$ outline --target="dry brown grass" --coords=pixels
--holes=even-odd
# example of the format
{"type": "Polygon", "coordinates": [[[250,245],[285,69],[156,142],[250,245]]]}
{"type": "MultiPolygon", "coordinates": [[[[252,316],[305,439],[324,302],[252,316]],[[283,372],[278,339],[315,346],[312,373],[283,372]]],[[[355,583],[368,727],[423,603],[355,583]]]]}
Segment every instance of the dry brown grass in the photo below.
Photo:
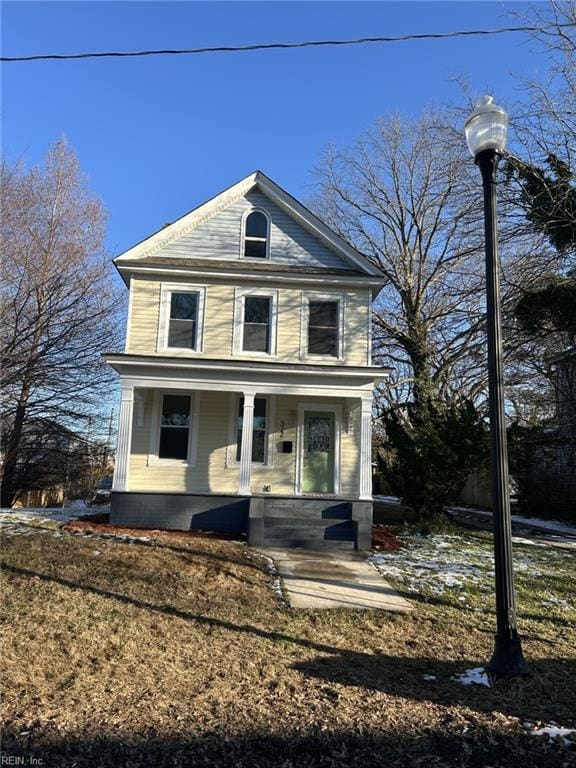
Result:
{"type": "Polygon", "coordinates": [[[467,612],[446,604],[421,603],[412,616],[350,611],[291,611],[277,602],[263,560],[241,543],[158,535],[150,546],[37,531],[3,540],[4,577],[3,710],[5,754],[42,757],[45,766],[283,766],[464,766],[471,768],[506,766],[568,766],[574,754],[525,735],[520,723],[526,719],[574,724],[575,628],[555,615],[526,626],[525,651],[532,665],[532,675],[524,681],[499,681],[492,689],[459,686],[450,676],[488,659],[492,648],[492,615],[467,612]],[[434,683],[422,680],[424,673],[438,676],[434,683]]]}

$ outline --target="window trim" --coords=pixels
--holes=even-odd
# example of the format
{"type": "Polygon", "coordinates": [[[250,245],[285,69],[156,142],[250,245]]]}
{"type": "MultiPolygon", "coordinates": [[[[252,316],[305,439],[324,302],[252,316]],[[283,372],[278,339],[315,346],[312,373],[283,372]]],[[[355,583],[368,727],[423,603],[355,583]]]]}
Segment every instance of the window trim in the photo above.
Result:
{"type": "Polygon", "coordinates": [[[302,293],[302,311],[301,334],[301,359],[321,361],[344,361],[345,355],[344,335],[345,305],[346,298],[345,294],[339,293],[312,292],[307,291],[302,293]],[[329,355],[309,353],[308,348],[310,310],[310,301],[329,302],[336,302],[338,305],[338,320],[337,331],[338,335],[337,344],[337,355],[329,355]]]}
{"type": "Polygon", "coordinates": [[[272,223],[271,217],[267,210],[257,206],[254,206],[247,209],[242,216],[241,224],[240,253],[239,255],[240,259],[247,261],[261,262],[270,259],[270,250],[272,223]],[[246,230],[246,223],[249,215],[256,212],[262,213],[266,217],[267,221],[266,253],[264,258],[258,257],[246,257],[244,254],[245,250],[246,230]]]}
{"type": "Polygon", "coordinates": [[[159,318],[157,351],[174,354],[195,355],[203,353],[203,335],[206,300],[206,285],[183,283],[161,283],[159,318]],[[194,293],[198,294],[197,307],[196,334],[196,349],[181,347],[172,347],[168,345],[170,320],[171,297],[172,293],[194,293]]]}
{"type": "Polygon", "coordinates": [[[152,423],[147,464],[149,466],[164,466],[195,467],[197,463],[197,453],[199,426],[200,400],[200,391],[191,392],[187,390],[167,389],[167,390],[154,390],[152,409],[152,423]],[[190,417],[191,421],[189,429],[187,459],[182,460],[178,459],[160,458],[159,453],[163,399],[165,395],[184,395],[190,397],[190,417]]]}
{"type": "MultiPolygon", "coordinates": [[[[275,396],[270,394],[256,394],[254,399],[262,399],[266,400],[266,423],[265,446],[265,462],[257,462],[251,461],[252,467],[267,469],[273,468],[273,441],[275,417],[275,396]]],[[[236,460],[237,446],[237,431],[236,420],[239,408],[240,399],[244,396],[242,392],[231,392],[229,404],[229,436],[226,463],[226,467],[239,467],[241,462],[236,460]]]]}
{"type": "Polygon", "coordinates": [[[233,354],[236,356],[273,358],[277,356],[277,336],[278,314],[278,290],[273,290],[262,288],[246,288],[236,287],[235,292],[234,326],[233,333],[233,354]],[[270,327],[269,348],[269,352],[243,350],[242,346],[243,344],[244,328],[245,299],[254,296],[271,298],[270,327]]]}

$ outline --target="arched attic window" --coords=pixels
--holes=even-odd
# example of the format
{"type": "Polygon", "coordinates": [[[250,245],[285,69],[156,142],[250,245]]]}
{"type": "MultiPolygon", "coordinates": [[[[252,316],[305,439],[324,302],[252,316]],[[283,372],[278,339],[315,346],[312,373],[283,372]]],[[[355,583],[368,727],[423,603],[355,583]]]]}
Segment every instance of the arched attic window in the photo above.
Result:
{"type": "Polygon", "coordinates": [[[269,254],[269,243],[270,223],[268,215],[264,212],[260,210],[253,210],[244,219],[242,251],[242,256],[246,258],[268,258],[269,254]]]}

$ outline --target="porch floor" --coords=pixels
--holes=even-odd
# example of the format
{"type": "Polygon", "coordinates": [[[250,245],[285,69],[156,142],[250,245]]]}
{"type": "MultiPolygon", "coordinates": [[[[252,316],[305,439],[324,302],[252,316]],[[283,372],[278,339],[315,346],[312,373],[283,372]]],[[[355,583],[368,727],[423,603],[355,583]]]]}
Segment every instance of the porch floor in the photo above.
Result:
{"type": "Polygon", "coordinates": [[[273,559],[282,582],[283,590],[291,608],[333,609],[337,608],[368,609],[383,610],[392,612],[407,613],[413,610],[413,606],[393,589],[366,560],[366,553],[355,551],[313,551],[301,549],[264,549],[263,554],[273,559]]]}

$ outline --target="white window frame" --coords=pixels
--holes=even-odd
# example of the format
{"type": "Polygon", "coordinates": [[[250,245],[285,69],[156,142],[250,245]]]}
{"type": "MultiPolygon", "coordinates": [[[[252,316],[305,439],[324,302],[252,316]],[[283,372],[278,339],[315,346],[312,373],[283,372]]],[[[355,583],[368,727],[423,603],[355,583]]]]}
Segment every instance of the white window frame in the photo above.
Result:
{"type": "Polygon", "coordinates": [[[307,291],[302,293],[302,311],[301,334],[301,342],[300,346],[302,359],[318,361],[344,361],[345,357],[344,329],[345,327],[345,294],[339,293],[309,292],[307,291]],[[338,334],[337,347],[337,355],[321,355],[308,352],[308,348],[310,308],[310,301],[327,302],[336,302],[338,305],[338,321],[337,330],[338,334]]]}
{"type": "Polygon", "coordinates": [[[175,389],[155,390],[153,396],[152,425],[147,465],[152,466],[165,466],[194,467],[197,463],[197,454],[200,405],[200,392],[183,391],[175,389]],[[165,395],[182,395],[191,397],[190,410],[190,417],[191,421],[189,429],[187,459],[183,460],[178,459],[160,458],[159,453],[163,399],[165,395]]]}
{"type": "MultiPolygon", "coordinates": [[[[265,446],[265,462],[251,462],[251,466],[266,469],[273,469],[273,442],[276,404],[274,395],[256,394],[255,399],[262,399],[266,400],[266,423],[265,446]]],[[[236,460],[237,446],[237,418],[240,400],[243,396],[243,393],[230,393],[229,434],[229,438],[226,459],[226,466],[231,467],[239,467],[241,462],[236,460]]]]}
{"type": "Polygon", "coordinates": [[[206,286],[202,285],[186,283],[161,283],[161,288],[159,316],[157,352],[167,352],[179,354],[196,355],[203,353],[203,332],[205,315],[206,295],[206,286]],[[170,320],[171,298],[172,293],[194,293],[198,294],[197,307],[196,336],[196,349],[191,349],[184,347],[172,347],[168,346],[170,320]]]}
{"type": "MultiPolygon", "coordinates": [[[[241,225],[240,252],[239,257],[246,261],[262,262],[270,259],[270,246],[272,226],[272,221],[269,213],[265,209],[258,207],[251,207],[246,210],[242,216],[241,225]],[[246,223],[249,215],[256,212],[261,213],[267,218],[267,225],[268,236],[266,239],[266,254],[264,258],[258,257],[246,257],[244,254],[245,250],[246,230],[246,223]]],[[[256,239],[261,240],[261,238],[256,239]]]]}
{"type": "Polygon", "coordinates": [[[278,290],[245,288],[239,288],[237,287],[235,291],[235,308],[234,317],[233,350],[234,355],[249,357],[256,357],[273,358],[277,356],[277,335],[278,313],[278,290]],[[253,296],[271,298],[270,327],[270,337],[269,352],[243,350],[245,299],[253,296]]]}
{"type": "Polygon", "coordinates": [[[342,404],[330,404],[308,401],[298,403],[297,437],[296,441],[297,445],[295,491],[296,496],[325,495],[329,497],[341,497],[341,462],[342,442],[341,438],[342,432],[342,404]],[[305,412],[323,412],[329,412],[334,414],[334,491],[329,494],[315,494],[302,492],[303,468],[303,455],[305,446],[304,437],[305,412]]]}

